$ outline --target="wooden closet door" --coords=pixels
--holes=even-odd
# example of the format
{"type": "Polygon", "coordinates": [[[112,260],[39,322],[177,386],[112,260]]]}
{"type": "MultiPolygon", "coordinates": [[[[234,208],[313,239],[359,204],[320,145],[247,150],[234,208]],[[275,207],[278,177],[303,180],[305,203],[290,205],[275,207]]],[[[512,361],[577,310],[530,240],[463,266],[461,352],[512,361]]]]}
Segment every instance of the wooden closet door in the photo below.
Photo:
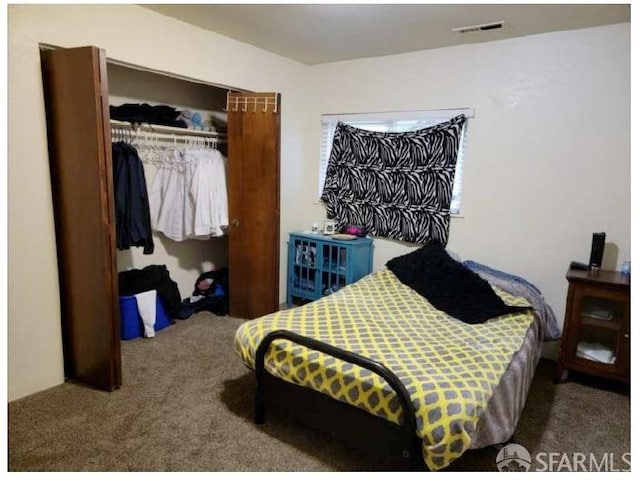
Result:
{"type": "Polygon", "coordinates": [[[242,318],[254,318],[277,310],[279,302],[279,252],[280,200],[280,93],[235,93],[229,92],[227,101],[228,119],[228,155],[229,241],[230,315],[242,318]]]}
{"type": "Polygon", "coordinates": [[[94,47],[42,51],[42,64],[56,233],[62,315],[63,345],[66,377],[106,390],[113,390],[121,386],[120,328],[115,247],[115,226],[111,150],[105,52],[94,47]]]}

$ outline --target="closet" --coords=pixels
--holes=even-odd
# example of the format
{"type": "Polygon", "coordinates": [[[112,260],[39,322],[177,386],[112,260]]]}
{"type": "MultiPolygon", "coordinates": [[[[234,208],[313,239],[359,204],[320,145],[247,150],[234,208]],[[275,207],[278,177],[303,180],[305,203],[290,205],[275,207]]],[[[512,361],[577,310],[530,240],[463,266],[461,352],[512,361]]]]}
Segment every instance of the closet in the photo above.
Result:
{"type": "MultiPolygon", "coordinates": [[[[60,283],[65,377],[106,390],[117,389],[122,383],[120,352],[120,328],[117,271],[133,267],[140,268],[144,262],[141,247],[139,253],[116,252],[109,96],[117,100],[145,99],[144,82],[128,82],[140,92],[121,90],[128,83],[118,81],[130,67],[107,64],[106,53],[95,46],[41,51],[60,283]],[[109,88],[108,71],[114,76],[114,92],[109,88]]],[[[199,246],[200,255],[188,254],[188,248],[163,241],[157,257],[147,264],[162,264],[162,253],[172,253],[182,267],[194,268],[198,258],[217,267],[227,265],[229,269],[230,316],[250,319],[278,309],[280,172],[280,95],[276,93],[258,93],[212,86],[197,86],[195,90],[209,89],[212,95],[211,106],[222,105],[227,112],[227,178],[229,225],[226,237],[199,246]]],[[[191,294],[183,292],[185,284],[179,283],[183,298],[191,294]]],[[[142,72],[135,75],[161,75],[142,72]]],[[[179,98],[174,104],[185,104],[179,98]]]]}
{"type": "MultiPolygon", "coordinates": [[[[174,151],[212,153],[219,150],[225,157],[228,153],[226,129],[227,125],[225,109],[228,89],[189,81],[108,62],[109,103],[111,107],[149,105],[171,106],[181,112],[198,113],[206,124],[217,127],[215,132],[148,123],[135,124],[135,129],[130,122],[110,119],[112,142],[130,143],[136,148],[143,165],[151,207],[163,207],[167,216],[175,220],[174,211],[184,211],[184,206],[168,198],[158,203],[158,192],[153,192],[152,187],[156,182],[156,188],[171,179],[175,180],[174,174],[187,176],[193,172],[198,158],[191,156],[175,159],[174,151]]],[[[172,279],[176,282],[183,297],[191,295],[195,280],[200,273],[228,266],[228,236],[213,236],[209,239],[184,239],[186,233],[179,233],[175,223],[171,226],[156,226],[157,230],[153,236],[154,250],[152,254],[144,254],[142,249],[136,248],[117,250],[117,264],[119,272],[148,265],[166,265],[172,279]],[[173,228],[167,232],[163,228],[173,228]]],[[[206,208],[194,204],[189,206],[191,214],[207,212],[206,208]]],[[[117,156],[112,156],[114,170],[118,163],[117,156]]],[[[189,179],[184,179],[187,187],[192,184],[189,179]]],[[[132,117],[136,109],[130,109],[132,117]]],[[[159,218],[157,211],[152,217],[159,218]]],[[[114,111],[112,117],[119,117],[114,111]]],[[[229,225],[227,218],[223,225],[229,225]]],[[[224,204],[226,212],[226,194],[224,204]]]]}

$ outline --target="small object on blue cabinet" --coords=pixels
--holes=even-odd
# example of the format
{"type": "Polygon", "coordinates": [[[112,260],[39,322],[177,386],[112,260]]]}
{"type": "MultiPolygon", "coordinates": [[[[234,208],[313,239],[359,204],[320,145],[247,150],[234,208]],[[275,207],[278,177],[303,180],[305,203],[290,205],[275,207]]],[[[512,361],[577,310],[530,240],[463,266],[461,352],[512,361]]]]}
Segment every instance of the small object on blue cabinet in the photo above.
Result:
{"type": "Polygon", "coordinates": [[[342,229],[342,233],[354,235],[358,237],[365,237],[366,235],[366,228],[362,226],[356,225],[347,225],[342,229]]]}
{"type": "Polygon", "coordinates": [[[326,220],[324,224],[324,227],[323,234],[327,235],[331,235],[335,233],[336,222],[333,220],[326,220]]]}

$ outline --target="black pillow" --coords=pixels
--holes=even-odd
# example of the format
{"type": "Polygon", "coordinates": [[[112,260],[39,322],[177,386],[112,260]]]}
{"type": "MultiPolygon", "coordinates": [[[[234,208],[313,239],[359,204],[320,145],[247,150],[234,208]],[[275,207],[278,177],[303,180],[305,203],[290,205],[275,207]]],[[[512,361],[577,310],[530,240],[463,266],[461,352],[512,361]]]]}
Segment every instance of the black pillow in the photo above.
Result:
{"type": "Polygon", "coordinates": [[[530,307],[517,307],[505,305],[501,298],[494,292],[489,283],[468,268],[451,258],[443,247],[439,243],[432,242],[417,250],[402,256],[397,257],[387,262],[386,266],[398,277],[401,282],[410,287],[426,298],[434,307],[465,323],[474,324],[481,323],[492,318],[510,313],[526,311],[530,307]]]}

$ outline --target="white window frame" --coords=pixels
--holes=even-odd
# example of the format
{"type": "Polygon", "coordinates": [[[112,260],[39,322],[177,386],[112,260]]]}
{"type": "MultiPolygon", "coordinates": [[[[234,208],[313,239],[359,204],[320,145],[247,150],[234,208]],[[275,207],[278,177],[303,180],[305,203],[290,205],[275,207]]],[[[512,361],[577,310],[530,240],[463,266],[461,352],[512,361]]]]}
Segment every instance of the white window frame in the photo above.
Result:
{"type": "MultiPolygon", "coordinates": [[[[322,130],[319,169],[318,174],[318,196],[321,196],[324,185],[325,177],[336,126],[340,122],[367,130],[379,130],[378,127],[384,124],[398,123],[399,121],[420,123],[418,128],[423,128],[445,122],[456,116],[463,114],[469,119],[474,117],[474,109],[468,108],[410,111],[382,112],[347,114],[329,114],[321,116],[321,126],[322,130]]],[[[469,122],[466,122],[464,127],[458,152],[450,213],[456,216],[461,216],[463,177],[467,131],[469,122]]],[[[389,132],[402,132],[402,128],[396,124],[391,130],[383,130],[389,132]]],[[[409,130],[413,130],[417,127],[413,127],[409,130]]]]}

